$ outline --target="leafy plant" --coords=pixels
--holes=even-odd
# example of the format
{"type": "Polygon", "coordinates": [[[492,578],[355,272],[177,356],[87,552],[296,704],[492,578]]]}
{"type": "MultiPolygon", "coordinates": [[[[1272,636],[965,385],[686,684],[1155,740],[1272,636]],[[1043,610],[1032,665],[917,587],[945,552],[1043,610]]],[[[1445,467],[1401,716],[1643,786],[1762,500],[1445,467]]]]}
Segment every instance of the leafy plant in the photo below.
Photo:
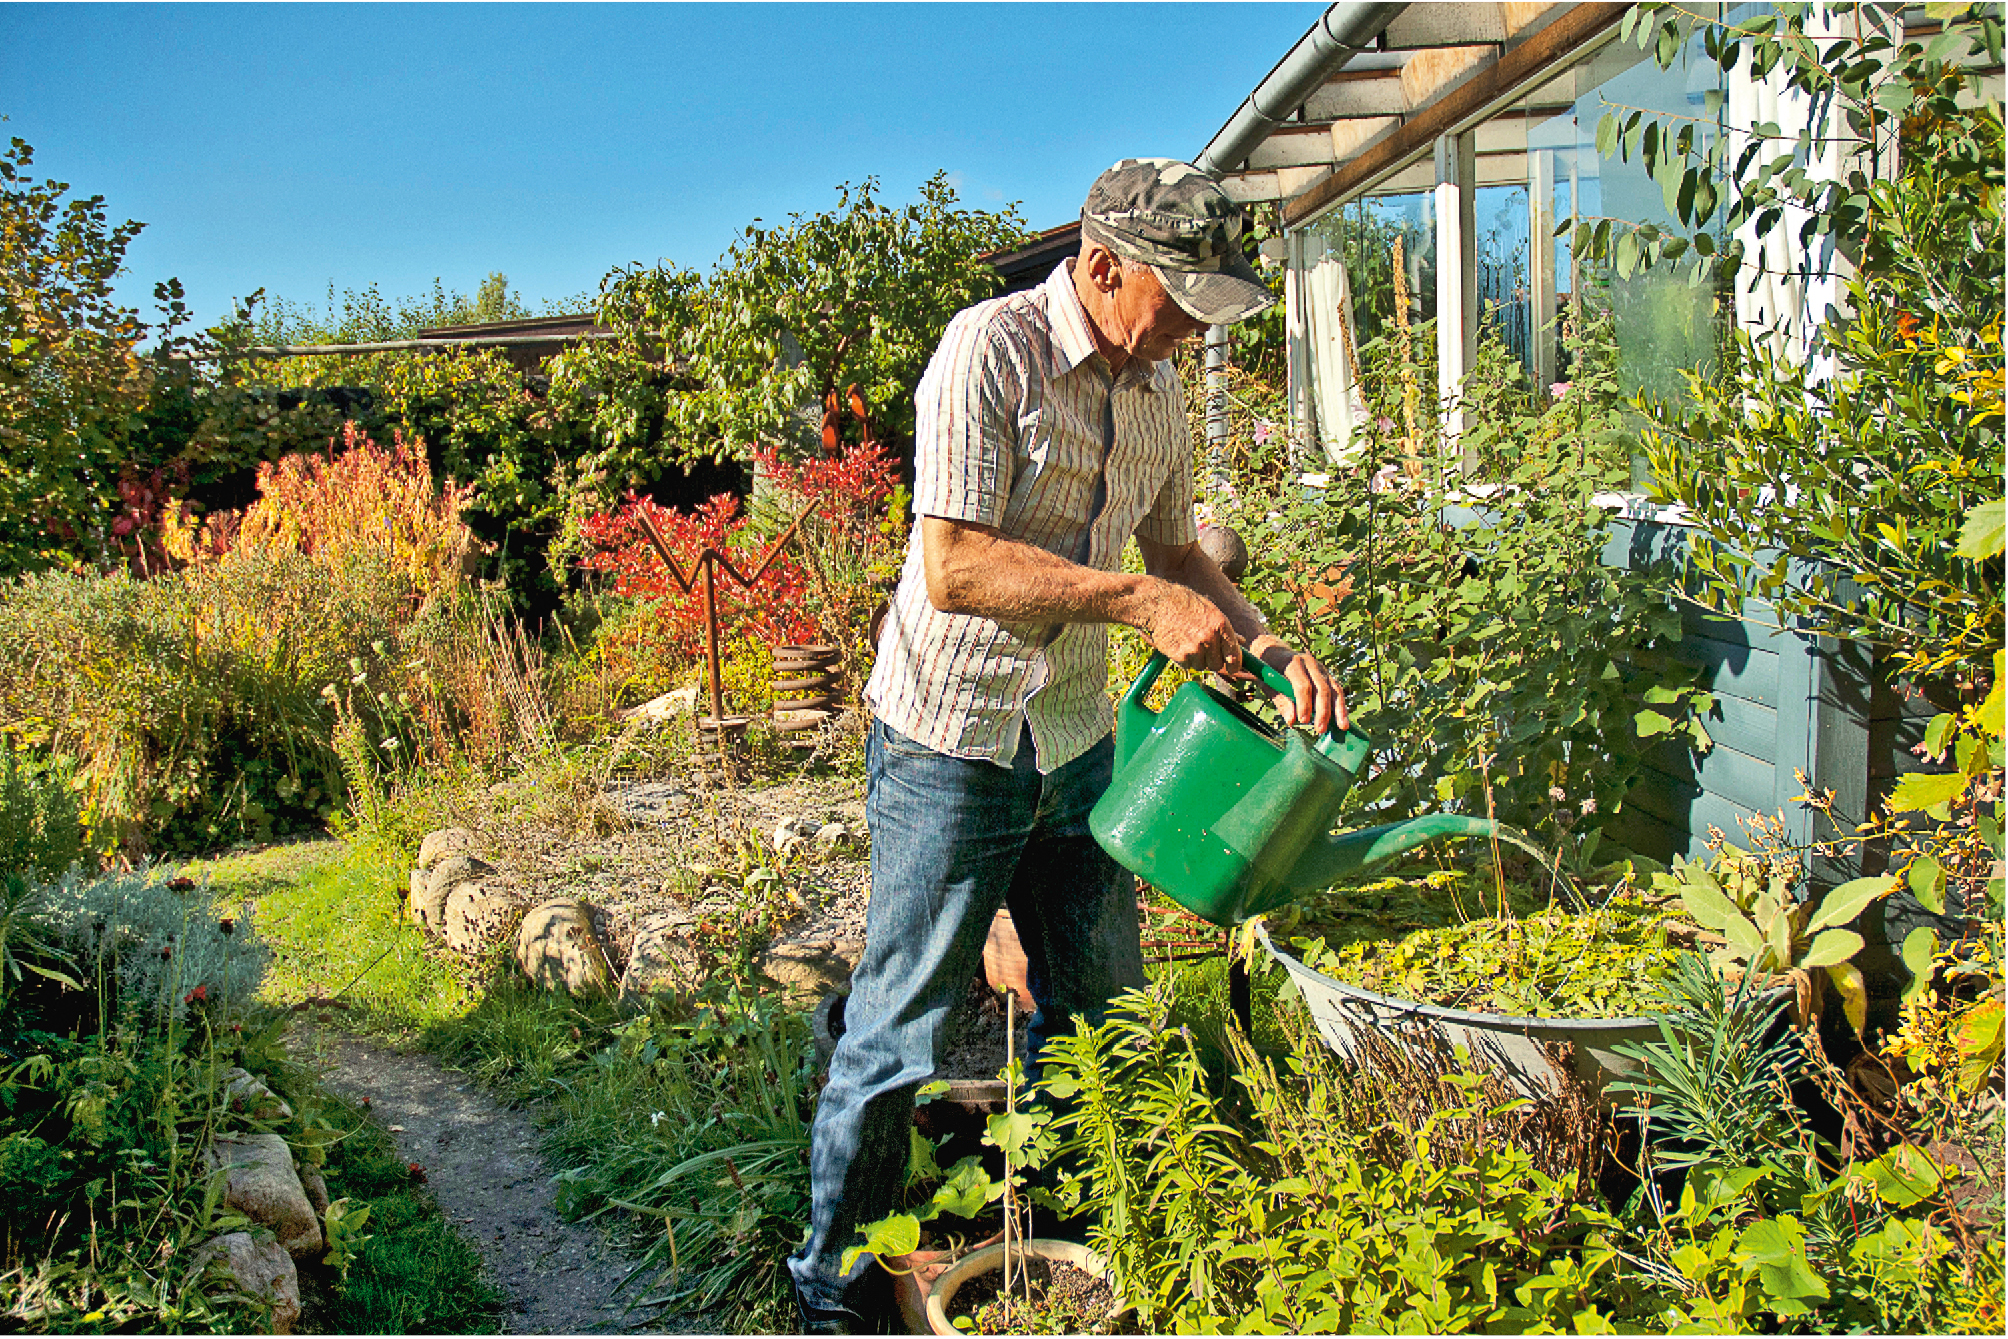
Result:
{"type": "Polygon", "coordinates": [[[0,154],[0,573],[36,570],[70,559],[100,557],[123,454],[126,423],[148,394],[149,366],[137,349],[151,329],[136,311],[118,303],[113,289],[129,246],[143,228],[136,222],[110,225],[102,195],[69,199],[67,183],[32,176],[33,149],[17,137],[0,154]]]}
{"type": "Polygon", "coordinates": [[[1015,243],[1024,235],[1014,209],[997,213],[961,208],[944,173],[920,185],[919,202],[896,210],[879,202],[877,180],[839,187],[836,208],[770,229],[755,222],[732,246],[709,279],[664,267],[614,272],[602,283],[601,320],[626,337],[569,350],[553,362],[553,403],[588,419],[605,450],[598,464],[618,477],[643,450],[681,463],[703,457],[744,458],[759,443],[787,442],[797,453],[812,449],[816,410],[845,388],[855,387],[870,407],[876,437],[897,448],[912,437],[913,390],[952,314],[993,292],[997,278],[980,254],[1015,243]]]}
{"type": "Polygon", "coordinates": [[[1742,975],[1762,981],[1774,976],[1787,977],[1794,987],[1801,1017],[1816,1015],[1818,1001],[1810,973],[1821,969],[1840,996],[1849,1022],[1859,1033],[1866,1024],[1867,992],[1860,969],[1851,961],[1863,946],[1861,935],[1845,927],[1898,886],[1895,875],[1856,879],[1832,889],[1816,905],[1797,896],[1798,866],[1796,858],[1773,847],[1751,854],[1725,840],[1706,865],[1677,856],[1671,873],[1654,876],[1655,890],[1677,896],[1695,921],[1727,941],[1711,955],[1718,963],[1735,965],[1742,975]]]}
{"type": "Polygon", "coordinates": [[[1474,919],[1438,929],[1419,930],[1392,943],[1358,941],[1333,950],[1321,939],[1295,939],[1311,968],[1374,991],[1460,1008],[1545,1017],[1627,1017],[1658,1011],[1660,980],[1682,953],[1665,932],[1670,913],[1633,895],[1616,895],[1591,911],[1571,913],[1555,907],[1527,917],[1474,919]]]}

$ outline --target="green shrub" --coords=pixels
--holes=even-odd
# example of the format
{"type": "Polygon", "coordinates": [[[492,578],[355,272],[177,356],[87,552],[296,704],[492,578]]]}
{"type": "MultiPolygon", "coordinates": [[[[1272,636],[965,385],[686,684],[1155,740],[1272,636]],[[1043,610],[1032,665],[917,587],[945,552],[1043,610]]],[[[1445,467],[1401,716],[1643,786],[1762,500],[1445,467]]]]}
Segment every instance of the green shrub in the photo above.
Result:
{"type": "Polygon", "coordinates": [[[44,765],[24,760],[0,739],[0,874],[58,875],[83,858],[85,851],[84,828],[68,759],[60,758],[44,765]]]}

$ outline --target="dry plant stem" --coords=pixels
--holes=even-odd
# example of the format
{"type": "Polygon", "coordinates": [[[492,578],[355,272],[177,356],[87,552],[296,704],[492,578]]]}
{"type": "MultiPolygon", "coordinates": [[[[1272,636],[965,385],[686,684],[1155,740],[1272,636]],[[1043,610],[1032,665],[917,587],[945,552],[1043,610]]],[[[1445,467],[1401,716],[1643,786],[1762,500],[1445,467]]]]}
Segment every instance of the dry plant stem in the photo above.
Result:
{"type": "MultiPolygon", "coordinates": [[[[1005,1211],[1003,1217],[1003,1285],[999,1292],[1003,1302],[1003,1321],[1007,1331],[1011,1322],[1011,1294],[1014,1230],[1016,1212],[1014,1171],[1008,1150],[1005,1155],[1005,1211]]],[[[1007,1113],[1015,1117],[1015,988],[1006,988],[1007,1113]]],[[[1026,1284],[1026,1299],[1029,1306],[1029,1280],[1026,1284]]],[[[1023,1263],[1021,1259],[1019,1271],[1023,1272],[1023,1263]]]]}

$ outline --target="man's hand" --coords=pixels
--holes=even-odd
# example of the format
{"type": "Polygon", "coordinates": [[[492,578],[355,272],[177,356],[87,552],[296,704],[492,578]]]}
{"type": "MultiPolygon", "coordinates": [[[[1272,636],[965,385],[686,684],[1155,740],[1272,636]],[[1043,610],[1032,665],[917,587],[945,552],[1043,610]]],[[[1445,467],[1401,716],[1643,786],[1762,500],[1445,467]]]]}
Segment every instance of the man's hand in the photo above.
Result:
{"type": "Polygon", "coordinates": [[[1173,662],[1191,670],[1231,673],[1241,670],[1241,641],[1229,619],[1213,602],[1185,586],[1168,581],[1153,579],[1149,614],[1141,625],[1155,648],[1173,662]]]}
{"type": "Polygon", "coordinates": [[[1332,681],[1320,663],[1309,654],[1297,653],[1272,635],[1264,634],[1251,641],[1250,649],[1266,663],[1286,676],[1295,690],[1294,700],[1277,694],[1273,700],[1284,724],[1309,724],[1317,734],[1334,727],[1343,731],[1349,724],[1343,689],[1332,681]],[[1299,703],[1309,703],[1308,710],[1300,710],[1299,703]]]}

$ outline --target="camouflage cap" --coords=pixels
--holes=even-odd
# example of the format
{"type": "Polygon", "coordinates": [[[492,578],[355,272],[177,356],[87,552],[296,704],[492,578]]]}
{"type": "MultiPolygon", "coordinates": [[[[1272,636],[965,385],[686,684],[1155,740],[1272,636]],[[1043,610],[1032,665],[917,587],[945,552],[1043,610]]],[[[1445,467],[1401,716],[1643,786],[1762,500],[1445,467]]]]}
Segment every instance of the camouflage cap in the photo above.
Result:
{"type": "Polygon", "coordinates": [[[1231,324],[1272,306],[1277,300],[1242,254],[1241,243],[1248,224],[1244,213],[1211,176],[1191,164],[1164,158],[1123,159],[1103,173],[1092,186],[1082,210],[1082,236],[1124,258],[1152,266],[1178,307],[1207,324],[1231,324]]]}

